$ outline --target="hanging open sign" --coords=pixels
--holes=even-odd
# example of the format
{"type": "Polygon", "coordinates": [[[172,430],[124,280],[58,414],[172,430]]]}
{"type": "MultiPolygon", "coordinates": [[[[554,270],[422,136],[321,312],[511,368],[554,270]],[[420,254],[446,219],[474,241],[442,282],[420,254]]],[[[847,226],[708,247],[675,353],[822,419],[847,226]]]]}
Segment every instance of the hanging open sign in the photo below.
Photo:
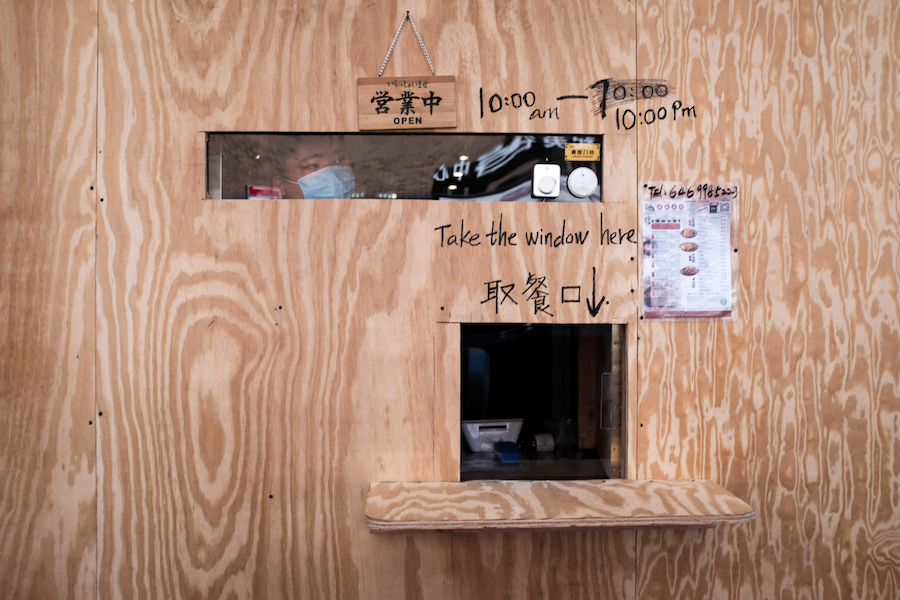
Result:
{"type": "Polygon", "coordinates": [[[406,11],[376,78],[358,78],[358,113],[360,130],[456,128],[456,89],[455,78],[451,76],[435,76],[435,69],[421,36],[408,10],[406,11]],[[410,23],[433,76],[381,78],[406,22],[410,23]]]}
{"type": "Polygon", "coordinates": [[[434,128],[453,128],[457,126],[457,109],[455,76],[420,76],[418,77],[375,77],[358,79],[358,110],[360,130],[411,129],[434,128]]]}

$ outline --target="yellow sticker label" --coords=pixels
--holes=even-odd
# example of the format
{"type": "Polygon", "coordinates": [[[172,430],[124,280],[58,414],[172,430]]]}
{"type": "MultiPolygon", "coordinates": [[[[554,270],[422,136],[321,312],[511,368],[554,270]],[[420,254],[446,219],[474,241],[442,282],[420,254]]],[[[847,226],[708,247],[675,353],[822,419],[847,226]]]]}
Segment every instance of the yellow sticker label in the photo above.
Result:
{"type": "Polygon", "coordinates": [[[600,144],[594,143],[566,143],[565,148],[565,161],[600,161],[600,144]]]}

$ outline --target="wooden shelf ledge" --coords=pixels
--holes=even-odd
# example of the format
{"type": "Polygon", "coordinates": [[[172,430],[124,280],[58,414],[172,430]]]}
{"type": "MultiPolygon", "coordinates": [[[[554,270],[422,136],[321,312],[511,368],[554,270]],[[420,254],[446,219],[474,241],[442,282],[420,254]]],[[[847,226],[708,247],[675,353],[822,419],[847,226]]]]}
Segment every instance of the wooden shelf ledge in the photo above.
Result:
{"type": "Polygon", "coordinates": [[[663,528],[707,528],[720,524],[746,522],[756,518],[751,506],[710,480],[583,480],[579,481],[478,481],[456,482],[379,482],[371,484],[366,504],[366,519],[371,532],[446,530],[610,528],[622,529],[663,528]]]}

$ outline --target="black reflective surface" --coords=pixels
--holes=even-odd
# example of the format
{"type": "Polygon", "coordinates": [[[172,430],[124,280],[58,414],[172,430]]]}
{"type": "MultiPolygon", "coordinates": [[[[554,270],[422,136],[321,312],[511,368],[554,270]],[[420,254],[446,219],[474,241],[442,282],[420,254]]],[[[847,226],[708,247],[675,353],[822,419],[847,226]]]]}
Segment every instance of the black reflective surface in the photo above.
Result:
{"type": "Polygon", "coordinates": [[[602,135],[477,134],[435,133],[388,134],[380,133],[207,133],[207,193],[210,198],[240,198],[273,196],[287,198],[346,197],[360,198],[511,201],[600,202],[602,193],[602,161],[565,161],[566,144],[581,143],[598,144],[602,150],[602,135]],[[539,162],[560,165],[560,195],[556,198],[533,198],[532,193],[533,166],[539,162]],[[595,172],[600,184],[588,198],[575,197],[566,187],[567,175],[576,167],[586,167],[595,172]]]}

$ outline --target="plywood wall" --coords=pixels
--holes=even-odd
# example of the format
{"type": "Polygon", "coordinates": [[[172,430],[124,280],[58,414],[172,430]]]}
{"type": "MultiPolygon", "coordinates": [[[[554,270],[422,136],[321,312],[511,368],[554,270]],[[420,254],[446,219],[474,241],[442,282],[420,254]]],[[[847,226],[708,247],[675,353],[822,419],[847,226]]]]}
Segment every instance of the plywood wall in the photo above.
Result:
{"type": "Polygon", "coordinates": [[[97,80],[97,11],[90,2],[74,2],[67,7],[7,2],[0,4],[0,147],[0,388],[0,596],[20,598],[90,597],[95,596],[97,540],[97,482],[96,437],[99,424],[95,389],[95,252],[96,204],[95,175],[97,80]]]}
{"type": "MultiPolygon", "coordinates": [[[[896,597],[899,593],[900,388],[898,71],[900,13],[888,0],[835,8],[829,3],[685,3],[415,2],[207,3],[105,0],[96,5],[2,9],[3,137],[0,297],[3,342],[0,462],[0,587],[15,597],[481,598],[486,597],[896,597]],[[354,131],[356,78],[375,75],[405,10],[410,10],[440,74],[458,78],[460,131],[607,133],[605,214],[636,225],[639,180],[724,179],[741,183],[738,304],[734,320],[711,323],[641,323],[632,294],[638,267],[627,247],[449,254],[435,245],[433,227],[463,219],[483,226],[500,215],[515,228],[556,226],[561,218],[598,230],[598,215],[588,206],[483,205],[413,201],[266,202],[204,201],[203,131],[354,131]],[[533,268],[576,280],[601,262],[615,295],[608,318],[629,324],[630,364],[629,475],[644,478],[712,478],[754,506],[758,518],[751,524],[688,532],[581,532],[371,535],[362,516],[369,481],[455,477],[458,330],[449,321],[473,317],[486,273],[504,276],[533,268]],[[479,94],[532,92],[547,107],[605,77],[667,79],[697,119],[619,130],[585,106],[561,101],[558,120],[529,120],[529,113],[507,110],[480,117],[479,94]]],[[[414,36],[405,30],[386,72],[390,76],[428,73],[414,36]]],[[[558,322],[589,322],[573,312],[558,322]]],[[[506,319],[528,320],[524,307],[506,319]]]]}
{"type": "Polygon", "coordinates": [[[686,101],[697,105],[698,118],[690,129],[643,128],[638,155],[640,177],[712,177],[741,182],[739,312],[734,322],[691,325],[654,323],[643,328],[640,350],[640,477],[675,477],[701,474],[716,480],[758,508],[754,526],[717,530],[701,543],[684,534],[642,535],[637,560],[646,567],[641,584],[654,595],[674,595],[693,588],[699,596],[752,589],[757,597],[894,597],[900,594],[900,497],[900,318],[898,278],[900,267],[900,131],[897,98],[900,37],[897,3],[785,3],[697,5],[693,8],[649,2],[639,12],[638,74],[670,74],[686,101]],[[691,585],[670,576],[687,568],[700,576],[691,585]],[[673,358],[677,366],[658,367],[673,358]]]}

